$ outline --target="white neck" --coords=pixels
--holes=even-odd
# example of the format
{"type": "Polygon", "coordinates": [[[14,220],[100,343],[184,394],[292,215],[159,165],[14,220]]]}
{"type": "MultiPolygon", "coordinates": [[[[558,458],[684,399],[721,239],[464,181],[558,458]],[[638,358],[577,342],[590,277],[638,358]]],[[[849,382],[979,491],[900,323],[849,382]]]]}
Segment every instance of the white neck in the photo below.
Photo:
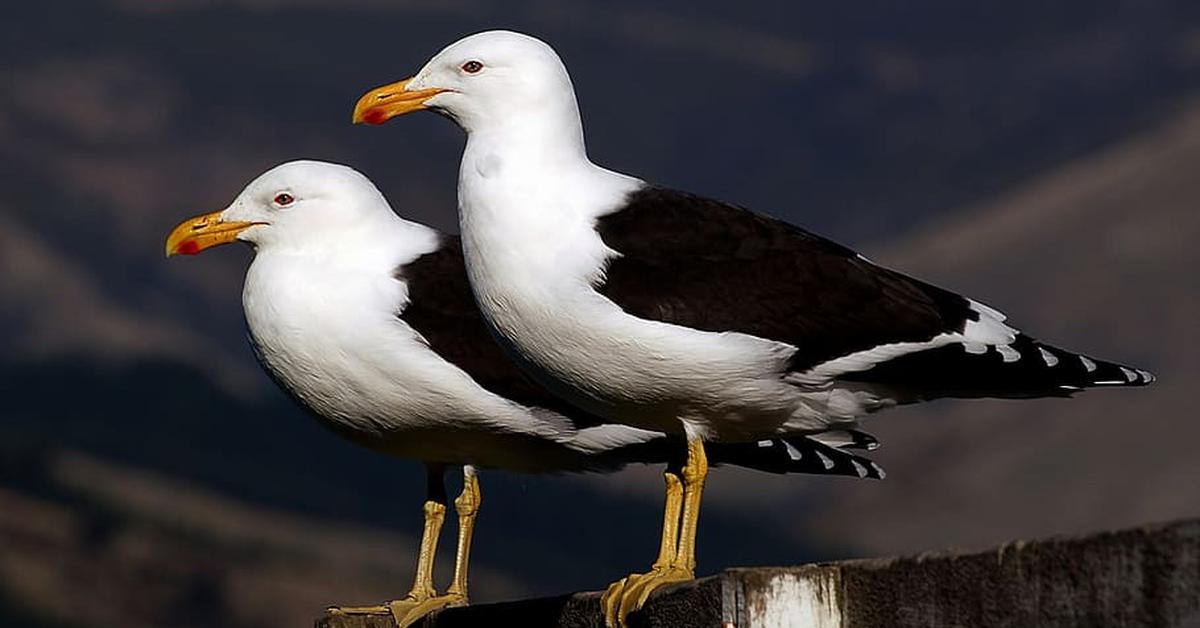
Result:
{"type": "Polygon", "coordinates": [[[590,279],[608,253],[592,229],[595,218],[618,207],[632,190],[642,184],[636,179],[600,168],[588,160],[581,137],[554,135],[540,125],[531,125],[528,135],[515,127],[471,133],[463,155],[459,183],[460,224],[468,269],[474,280],[483,263],[500,267],[512,262],[517,265],[508,271],[559,268],[551,276],[590,279]]]}
{"type": "Polygon", "coordinates": [[[499,120],[480,121],[468,127],[468,140],[464,155],[464,167],[468,164],[478,168],[478,173],[488,177],[497,174],[497,165],[517,166],[529,171],[553,171],[591,165],[587,155],[582,126],[576,109],[572,101],[553,107],[543,107],[535,111],[518,113],[499,120]]]}

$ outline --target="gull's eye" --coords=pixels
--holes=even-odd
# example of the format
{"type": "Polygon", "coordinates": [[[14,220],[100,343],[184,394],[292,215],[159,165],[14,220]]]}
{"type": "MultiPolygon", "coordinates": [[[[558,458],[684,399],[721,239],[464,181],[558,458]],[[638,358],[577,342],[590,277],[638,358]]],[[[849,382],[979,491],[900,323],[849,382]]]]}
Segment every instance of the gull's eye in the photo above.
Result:
{"type": "Polygon", "coordinates": [[[290,205],[296,200],[291,194],[285,193],[279,193],[274,197],[273,202],[277,205],[282,207],[290,205]]]}
{"type": "Polygon", "coordinates": [[[483,69],[483,64],[480,62],[475,60],[471,60],[464,63],[460,68],[466,73],[471,74],[475,74],[479,72],[483,69]]]}

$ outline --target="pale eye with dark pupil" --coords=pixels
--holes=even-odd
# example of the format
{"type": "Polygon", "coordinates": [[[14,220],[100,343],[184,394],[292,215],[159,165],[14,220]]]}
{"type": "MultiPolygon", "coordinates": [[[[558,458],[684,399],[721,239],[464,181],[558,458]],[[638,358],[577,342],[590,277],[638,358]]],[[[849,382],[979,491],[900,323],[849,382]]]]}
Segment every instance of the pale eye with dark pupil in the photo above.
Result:
{"type": "Polygon", "coordinates": [[[473,60],[467,62],[462,65],[462,70],[467,73],[472,74],[479,72],[483,67],[482,63],[473,60]]]}
{"type": "Polygon", "coordinates": [[[285,206],[293,203],[295,199],[292,195],[285,193],[280,193],[274,198],[274,202],[278,205],[285,206]]]}

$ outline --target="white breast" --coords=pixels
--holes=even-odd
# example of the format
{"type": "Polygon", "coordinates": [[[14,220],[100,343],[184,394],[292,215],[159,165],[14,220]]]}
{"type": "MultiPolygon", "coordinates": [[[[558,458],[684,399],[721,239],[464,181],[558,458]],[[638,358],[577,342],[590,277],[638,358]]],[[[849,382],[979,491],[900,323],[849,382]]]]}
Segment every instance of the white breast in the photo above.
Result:
{"type": "Polygon", "coordinates": [[[284,386],[325,420],[356,438],[396,454],[422,459],[461,460],[495,465],[486,458],[496,445],[488,442],[489,435],[512,433],[534,434],[548,426],[529,421],[528,410],[482,388],[468,375],[430,350],[420,336],[396,315],[407,301],[406,286],[386,273],[371,275],[309,261],[296,256],[259,254],[247,274],[243,298],[248,327],[263,363],[284,386]]]}

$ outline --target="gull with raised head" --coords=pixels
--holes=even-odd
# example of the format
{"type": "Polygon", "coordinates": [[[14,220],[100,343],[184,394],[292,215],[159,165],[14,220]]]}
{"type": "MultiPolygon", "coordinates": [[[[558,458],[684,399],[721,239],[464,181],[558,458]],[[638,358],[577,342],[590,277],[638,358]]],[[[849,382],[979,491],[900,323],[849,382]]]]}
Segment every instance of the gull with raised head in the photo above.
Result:
{"type": "MultiPolygon", "coordinates": [[[[452,118],[468,135],[459,170],[459,216],[468,273],[478,303],[490,327],[514,359],[548,389],[593,414],[633,426],[686,437],[689,457],[679,479],[685,489],[681,511],[669,497],[663,529],[679,530],[677,544],[664,546],[648,575],[635,575],[611,585],[605,598],[606,620],[617,624],[660,585],[693,577],[695,531],[706,470],[705,443],[852,429],[863,416],[887,407],[942,397],[1063,397],[1092,386],[1141,386],[1153,381],[1149,373],[1060,349],[1023,334],[992,307],[874,264],[850,249],[785,222],[734,205],[660,187],[595,165],[588,157],[576,97],[568,71],[553,48],[532,36],[495,30],[463,38],[437,53],[410,79],[371,90],[358,101],[353,120],[377,125],[406,112],[428,109],[452,118]]],[[[739,89],[735,77],[702,86],[735,103],[739,89]]],[[[625,94],[623,101],[636,104],[635,84],[606,85],[625,94]]]]}

